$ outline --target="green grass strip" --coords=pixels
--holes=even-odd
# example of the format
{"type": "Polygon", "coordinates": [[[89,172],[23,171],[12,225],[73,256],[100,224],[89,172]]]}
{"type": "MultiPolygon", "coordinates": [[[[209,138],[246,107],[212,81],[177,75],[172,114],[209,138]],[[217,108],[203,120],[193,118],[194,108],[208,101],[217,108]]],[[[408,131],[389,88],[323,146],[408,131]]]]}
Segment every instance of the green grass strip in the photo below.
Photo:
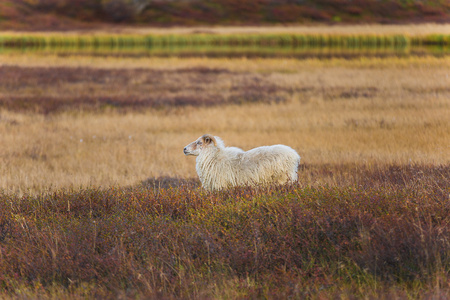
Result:
{"type": "Polygon", "coordinates": [[[407,47],[411,45],[444,46],[450,46],[450,35],[438,34],[411,37],[407,35],[340,35],[284,34],[201,34],[135,35],[114,35],[110,34],[100,35],[77,35],[79,36],[57,34],[17,35],[0,34],[0,47],[45,47],[53,48],[76,47],[80,48],[89,47],[107,47],[128,48],[138,46],[144,46],[149,47],[162,46],[198,45],[221,46],[279,46],[306,47],[336,47],[359,48],[402,47],[407,47]]]}

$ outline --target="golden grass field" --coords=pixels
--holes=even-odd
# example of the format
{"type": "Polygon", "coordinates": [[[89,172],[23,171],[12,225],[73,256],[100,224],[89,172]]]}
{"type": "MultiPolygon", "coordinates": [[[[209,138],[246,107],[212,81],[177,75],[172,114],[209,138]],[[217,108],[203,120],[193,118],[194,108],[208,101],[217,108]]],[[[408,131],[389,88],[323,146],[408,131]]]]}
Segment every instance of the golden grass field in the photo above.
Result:
{"type": "MultiPolygon", "coordinates": [[[[298,151],[302,158],[301,164],[314,165],[355,163],[364,165],[379,164],[448,164],[450,156],[450,58],[417,57],[380,59],[376,58],[315,60],[272,59],[154,58],[122,58],[78,56],[64,58],[50,55],[28,56],[8,54],[0,57],[0,67],[17,68],[18,72],[28,73],[27,68],[38,68],[36,77],[8,76],[9,80],[0,86],[0,94],[4,97],[33,97],[37,95],[56,97],[123,97],[157,95],[161,98],[183,96],[193,100],[193,105],[178,107],[158,107],[120,111],[114,109],[86,110],[75,108],[56,113],[45,114],[28,111],[2,109],[0,116],[0,140],[1,146],[0,188],[6,193],[33,193],[65,188],[75,188],[91,186],[132,185],[153,177],[168,176],[182,178],[196,178],[195,158],[182,155],[183,147],[206,132],[222,137],[227,145],[240,147],[246,150],[257,146],[280,143],[289,145],[298,151]],[[39,81],[55,72],[75,73],[103,69],[102,80],[62,79],[57,75],[44,85],[39,81]],[[226,104],[230,98],[266,97],[266,92],[270,94],[266,101],[242,104],[226,104]],[[205,106],[195,104],[195,98],[213,100],[220,97],[225,104],[205,106]],[[216,71],[204,74],[206,69],[216,71]],[[120,79],[126,71],[128,77],[120,79]]],[[[316,183],[316,179],[300,171],[300,181],[310,185],[316,183]]]]}

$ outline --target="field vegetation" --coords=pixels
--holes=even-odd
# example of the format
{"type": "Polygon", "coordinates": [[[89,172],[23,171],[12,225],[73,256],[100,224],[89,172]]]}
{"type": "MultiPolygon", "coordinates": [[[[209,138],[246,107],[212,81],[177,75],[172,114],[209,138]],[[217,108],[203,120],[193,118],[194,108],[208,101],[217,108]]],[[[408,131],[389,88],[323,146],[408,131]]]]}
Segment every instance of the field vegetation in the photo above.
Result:
{"type": "MultiPolygon", "coordinates": [[[[385,65],[376,63],[381,59],[348,62],[341,59],[327,61],[265,60],[242,59],[236,60],[214,59],[137,59],[85,58],[81,61],[74,57],[67,60],[80,66],[8,66],[6,62],[1,69],[3,79],[0,84],[1,132],[3,158],[1,186],[7,191],[22,192],[38,191],[45,187],[108,186],[114,184],[132,184],[149,177],[171,176],[180,177],[195,177],[194,160],[182,156],[182,148],[206,131],[221,136],[228,144],[246,149],[268,143],[287,143],[299,151],[304,163],[369,162],[397,163],[448,164],[448,157],[449,63],[447,58],[384,59],[385,65]],[[100,68],[93,68],[98,61],[100,68]]],[[[52,58],[44,57],[42,64],[51,63],[52,58]]]]}
{"type": "Polygon", "coordinates": [[[449,223],[448,178],[450,171],[448,166],[379,166],[370,169],[353,165],[302,167],[301,173],[309,173],[319,181],[332,176],[335,184],[313,186],[306,184],[282,187],[270,187],[259,190],[245,188],[207,195],[195,182],[166,180],[152,181],[129,188],[85,189],[78,191],[63,191],[32,197],[3,196],[0,200],[3,208],[0,213],[2,256],[0,262],[2,297],[39,298],[168,298],[336,298],[431,298],[444,299],[449,297],[449,223]]]}
{"type": "Polygon", "coordinates": [[[338,56],[348,58],[367,55],[378,56],[417,55],[445,55],[450,53],[450,34],[439,34],[435,33],[410,35],[394,33],[348,34],[309,34],[299,33],[297,28],[297,32],[292,31],[269,33],[258,32],[244,33],[226,33],[216,34],[212,32],[168,33],[141,33],[135,34],[123,33],[119,34],[95,32],[80,34],[45,33],[30,33],[26,34],[8,33],[0,34],[0,52],[7,53],[19,49],[28,53],[57,53],[61,55],[81,54],[86,55],[153,56],[166,57],[175,56],[190,57],[197,56],[220,57],[289,57],[294,58],[319,57],[326,58],[338,56]]]}
{"type": "Polygon", "coordinates": [[[256,33],[224,34],[218,35],[207,33],[145,35],[139,34],[134,35],[128,34],[78,34],[76,35],[31,33],[27,34],[0,34],[0,46],[52,48],[76,47],[81,49],[85,47],[95,48],[100,47],[112,48],[117,47],[131,48],[141,46],[147,47],[158,46],[199,46],[203,45],[210,46],[256,46],[260,47],[269,46],[318,47],[374,48],[379,47],[404,47],[408,45],[433,45],[444,46],[450,43],[450,35],[440,34],[432,34],[421,36],[410,36],[402,34],[383,35],[379,34],[365,35],[340,35],[281,33],[272,34],[256,33]]]}
{"type": "Polygon", "coordinates": [[[132,55],[114,54],[39,52],[17,50],[0,53],[0,259],[0,298],[80,299],[89,297],[106,298],[310,298],[445,299],[450,297],[450,148],[450,59],[448,55],[361,55],[350,58],[335,57],[299,59],[288,55],[276,57],[247,56],[235,57],[132,55]],[[266,144],[286,144],[297,150],[302,158],[298,183],[289,186],[247,187],[214,193],[204,192],[197,178],[194,158],[183,156],[183,147],[205,133],[217,134],[229,145],[247,149],[266,144]]]}

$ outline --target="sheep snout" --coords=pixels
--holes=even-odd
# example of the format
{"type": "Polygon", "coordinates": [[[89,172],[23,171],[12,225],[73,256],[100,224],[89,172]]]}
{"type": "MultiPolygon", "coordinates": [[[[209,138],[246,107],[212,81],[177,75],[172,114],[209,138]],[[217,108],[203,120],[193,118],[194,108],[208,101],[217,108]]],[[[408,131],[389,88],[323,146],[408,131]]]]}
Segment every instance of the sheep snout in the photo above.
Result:
{"type": "Polygon", "coordinates": [[[200,150],[196,145],[195,143],[192,143],[184,147],[183,151],[186,156],[190,155],[197,156],[200,154],[200,150]]]}

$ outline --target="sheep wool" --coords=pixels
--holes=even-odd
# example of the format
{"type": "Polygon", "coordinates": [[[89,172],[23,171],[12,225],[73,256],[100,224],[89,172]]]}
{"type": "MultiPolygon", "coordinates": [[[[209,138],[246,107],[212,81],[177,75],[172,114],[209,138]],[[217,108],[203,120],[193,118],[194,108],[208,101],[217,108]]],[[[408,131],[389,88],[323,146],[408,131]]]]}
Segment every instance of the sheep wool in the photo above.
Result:
{"type": "Polygon", "coordinates": [[[196,170],[203,187],[209,191],[219,190],[239,186],[269,184],[283,184],[291,182],[296,182],[298,177],[297,173],[300,162],[300,157],[296,151],[289,147],[284,145],[275,145],[258,147],[247,151],[234,147],[226,147],[220,138],[209,134],[205,134],[184,148],[184,154],[196,156],[196,170]]]}

